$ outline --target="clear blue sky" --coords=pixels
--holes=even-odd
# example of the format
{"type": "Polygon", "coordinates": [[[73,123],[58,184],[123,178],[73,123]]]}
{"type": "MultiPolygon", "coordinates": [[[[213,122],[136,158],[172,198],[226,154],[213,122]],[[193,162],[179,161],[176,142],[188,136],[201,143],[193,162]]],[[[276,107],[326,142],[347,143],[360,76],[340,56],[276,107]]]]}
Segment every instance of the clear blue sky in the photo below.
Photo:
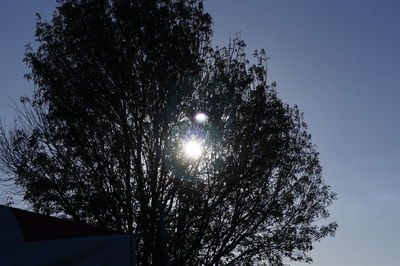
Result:
{"type": "MultiPolygon", "coordinates": [[[[225,45],[230,35],[240,31],[243,39],[247,42],[249,55],[254,49],[265,48],[271,58],[269,62],[269,80],[277,81],[279,94],[286,103],[298,105],[303,112],[311,133],[320,153],[326,181],[340,197],[331,208],[331,220],[336,220],[340,225],[335,238],[324,239],[312,253],[315,261],[313,265],[330,266],[399,266],[398,256],[400,233],[400,153],[400,119],[400,88],[400,1],[392,0],[371,1],[367,0],[214,0],[206,2],[206,9],[214,18],[214,44],[225,45]]],[[[46,19],[52,12],[54,1],[2,0],[0,4],[0,116],[10,122],[13,118],[10,97],[16,100],[23,94],[30,94],[32,85],[24,81],[22,75],[28,70],[21,61],[26,43],[33,41],[34,23],[34,13],[39,11],[46,19]]]]}

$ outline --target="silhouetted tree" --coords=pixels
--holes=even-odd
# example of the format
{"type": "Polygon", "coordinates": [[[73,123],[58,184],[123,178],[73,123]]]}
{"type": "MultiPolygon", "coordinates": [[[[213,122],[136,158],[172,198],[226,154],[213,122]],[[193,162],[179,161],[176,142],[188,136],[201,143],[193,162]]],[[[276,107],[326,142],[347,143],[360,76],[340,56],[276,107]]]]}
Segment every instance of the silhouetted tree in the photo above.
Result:
{"type": "Polygon", "coordinates": [[[39,17],[36,29],[37,50],[28,47],[25,60],[32,72],[25,77],[34,81],[35,89],[32,98],[22,98],[23,106],[18,124],[9,133],[1,126],[0,157],[2,168],[25,193],[24,197],[38,213],[65,215],[74,220],[138,234],[138,262],[142,265],[163,265],[163,258],[170,258],[172,265],[231,265],[265,263],[281,266],[283,258],[310,262],[309,252],[314,242],[335,232],[336,223],[324,225],[314,223],[329,216],[327,209],[335,196],[323,182],[318,156],[298,109],[284,104],[277,96],[275,87],[265,83],[265,52],[254,53],[256,63],[251,65],[246,58],[244,41],[234,38],[225,48],[210,48],[211,21],[200,0],[61,0],[51,22],[42,21],[39,17]],[[196,121],[192,116],[200,111],[207,113],[206,121],[196,121]],[[197,154],[185,154],[187,142],[191,143],[197,154]]]}

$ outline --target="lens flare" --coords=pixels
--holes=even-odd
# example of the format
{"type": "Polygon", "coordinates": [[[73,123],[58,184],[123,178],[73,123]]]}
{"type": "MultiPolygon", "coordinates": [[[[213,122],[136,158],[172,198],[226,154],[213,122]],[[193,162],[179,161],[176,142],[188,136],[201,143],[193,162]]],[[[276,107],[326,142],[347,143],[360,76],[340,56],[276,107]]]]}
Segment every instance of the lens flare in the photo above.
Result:
{"type": "Polygon", "coordinates": [[[201,123],[205,123],[207,121],[208,117],[205,113],[201,112],[200,112],[196,114],[195,117],[196,122],[201,123]]]}

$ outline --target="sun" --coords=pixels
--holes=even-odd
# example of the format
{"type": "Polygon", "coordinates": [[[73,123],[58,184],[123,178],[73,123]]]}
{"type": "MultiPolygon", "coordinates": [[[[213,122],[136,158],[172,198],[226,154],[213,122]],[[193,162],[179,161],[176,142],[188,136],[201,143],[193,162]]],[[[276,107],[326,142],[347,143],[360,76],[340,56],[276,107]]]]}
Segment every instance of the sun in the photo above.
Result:
{"type": "Polygon", "coordinates": [[[189,141],[184,143],[183,145],[183,149],[186,156],[191,159],[198,159],[201,155],[203,151],[203,150],[202,146],[200,142],[195,140],[191,140],[189,141]]]}

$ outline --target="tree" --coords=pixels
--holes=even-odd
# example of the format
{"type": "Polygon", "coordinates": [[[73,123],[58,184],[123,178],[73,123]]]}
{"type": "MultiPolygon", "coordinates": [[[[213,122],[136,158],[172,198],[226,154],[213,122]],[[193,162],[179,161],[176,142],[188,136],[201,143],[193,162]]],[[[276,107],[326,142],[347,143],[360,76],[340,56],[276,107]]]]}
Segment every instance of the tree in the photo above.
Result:
{"type": "Polygon", "coordinates": [[[39,213],[67,216],[73,220],[138,234],[137,254],[140,265],[161,265],[168,256],[173,265],[228,265],[266,263],[282,266],[282,259],[312,261],[308,254],[314,242],[335,232],[337,223],[322,225],[316,221],[330,216],[327,209],[336,196],[323,181],[318,155],[299,109],[286,105],[277,96],[275,85],[266,83],[264,64],[266,57],[263,50],[254,53],[256,64],[250,64],[245,53],[245,43],[238,38],[231,40],[227,47],[213,49],[210,44],[211,18],[203,9],[202,0],[162,0],[61,0],[51,22],[42,21],[39,16],[36,31],[37,49],[28,48],[24,59],[32,71],[25,77],[35,83],[34,96],[22,99],[23,106],[18,124],[7,134],[5,126],[0,128],[0,160],[2,168],[24,192],[24,198],[39,213]],[[192,116],[199,111],[203,112],[202,122],[192,116]]]}

